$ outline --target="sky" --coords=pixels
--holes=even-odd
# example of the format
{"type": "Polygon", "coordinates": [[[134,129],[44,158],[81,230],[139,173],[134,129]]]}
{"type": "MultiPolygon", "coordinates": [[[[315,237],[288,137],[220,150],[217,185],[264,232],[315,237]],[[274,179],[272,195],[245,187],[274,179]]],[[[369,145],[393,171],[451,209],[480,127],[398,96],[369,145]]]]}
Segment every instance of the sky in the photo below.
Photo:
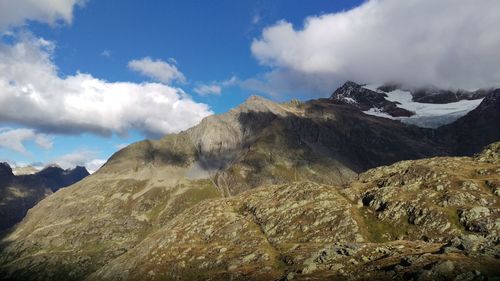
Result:
{"type": "Polygon", "coordinates": [[[166,134],[179,132],[197,124],[204,117],[225,112],[255,93],[280,102],[294,98],[303,100],[328,96],[346,80],[373,84],[389,82],[398,82],[413,86],[434,85],[444,88],[474,89],[500,86],[500,3],[496,0],[407,0],[338,1],[330,0],[207,1],[191,0],[176,1],[100,0],[0,0],[0,161],[8,161],[12,166],[57,164],[64,168],[83,165],[93,172],[116,151],[131,143],[147,138],[157,139],[166,134]]]}

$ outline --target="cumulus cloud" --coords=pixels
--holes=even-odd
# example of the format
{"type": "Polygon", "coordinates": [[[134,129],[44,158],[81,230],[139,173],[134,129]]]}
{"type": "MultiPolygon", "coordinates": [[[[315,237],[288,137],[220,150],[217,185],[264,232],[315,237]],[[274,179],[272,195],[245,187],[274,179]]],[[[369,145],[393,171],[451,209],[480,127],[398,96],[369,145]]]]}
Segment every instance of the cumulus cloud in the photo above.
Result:
{"type": "Polygon", "coordinates": [[[25,146],[26,142],[33,141],[37,145],[42,148],[47,149],[51,149],[53,144],[52,139],[45,134],[37,133],[34,129],[20,128],[14,129],[12,128],[4,127],[0,129],[0,148],[4,148],[18,152],[24,154],[29,154],[25,146]]]}
{"type": "Polygon", "coordinates": [[[145,57],[138,60],[133,60],[128,63],[128,67],[133,70],[145,76],[157,81],[162,82],[166,84],[170,84],[171,82],[176,81],[183,83],[187,80],[186,79],[182,72],[180,72],[174,64],[175,63],[170,64],[164,61],[158,59],[154,60],[149,57],[145,57]]]}
{"type": "Polygon", "coordinates": [[[96,151],[85,149],[79,149],[59,157],[51,161],[51,162],[56,164],[60,166],[61,168],[66,169],[73,168],[77,166],[85,166],[90,173],[93,173],[99,169],[106,161],[106,160],[98,158],[99,153],[96,151]]]}
{"type": "MultiPolygon", "coordinates": [[[[289,74],[319,77],[333,81],[349,79],[369,83],[399,82],[414,86],[419,86],[431,84],[446,88],[459,88],[472,89],[500,85],[500,33],[497,28],[500,24],[500,11],[497,0],[439,0],[371,0],[349,11],[309,17],[305,21],[303,27],[297,28],[288,22],[282,21],[264,29],[261,37],[252,42],[251,51],[261,64],[273,67],[274,77],[265,77],[259,81],[272,88],[270,82],[279,72],[282,77],[289,74]]],[[[328,81],[318,81],[319,85],[329,85],[328,81]]],[[[328,92],[333,89],[323,89],[328,92]]]]}
{"type": "Polygon", "coordinates": [[[42,132],[76,134],[87,132],[108,135],[112,133],[125,134],[132,128],[151,136],[157,136],[182,130],[197,124],[200,120],[213,113],[207,105],[195,102],[181,89],[158,83],[109,82],[96,78],[89,74],[81,73],[60,78],[52,59],[54,44],[45,40],[24,33],[13,44],[0,43],[0,104],[3,108],[0,112],[0,122],[9,122],[37,129],[42,132]]]}
{"type": "Polygon", "coordinates": [[[71,23],[72,21],[73,10],[76,5],[83,5],[86,0],[0,0],[0,32],[4,31],[11,27],[20,26],[24,24],[28,20],[33,20],[53,25],[60,21],[67,23],[71,23]]]}

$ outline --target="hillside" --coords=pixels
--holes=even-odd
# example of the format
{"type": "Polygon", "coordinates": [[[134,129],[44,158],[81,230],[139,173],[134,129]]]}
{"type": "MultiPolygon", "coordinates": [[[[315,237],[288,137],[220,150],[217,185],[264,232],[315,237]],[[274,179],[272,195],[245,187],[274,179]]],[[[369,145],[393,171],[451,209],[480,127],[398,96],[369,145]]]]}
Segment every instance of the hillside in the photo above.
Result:
{"type": "MultiPolygon", "coordinates": [[[[111,221],[106,228],[101,228],[102,218],[93,217],[96,226],[80,234],[79,240],[64,240],[72,230],[67,226],[85,216],[90,219],[89,210],[78,218],[65,216],[66,220],[26,233],[27,223],[4,239],[1,270],[7,280],[51,280],[69,276],[76,280],[276,280],[282,278],[298,280],[321,280],[335,278],[350,280],[405,280],[413,277],[422,280],[465,278],[488,278],[500,274],[498,241],[500,212],[498,198],[500,183],[500,142],[475,157],[443,157],[399,162],[393,165],[372,169],[360,175],[359,179],[344,188],[310,182],[300,182],[259,187],[230,198],[212,199],[187,209],[148,233],[142,232],[142,241],[128,246],[133,236],[113,236],[112,231],[121,225],[134,229],[133,220],[111,221]],[[91,254],[100,251],[108,257],[108,263],[91,254]],[[115,247],[102,251],[102,245],[111,239],[115,247]],[[91,264],[96,260],[101,260],[101,264],[91,264]],[[105,231],[101,233],[95,232],[100,228],[105,231]]],[[[41,203],[30,215],[28,222],[34,220],[34,216],[53,196],[41,203]]],[[[107,213],[118,216],[118,209],[107,213]]],[[[56,193],[68,192],[71,188],[56,193]]]]}
{"type": "Polygon", "coordinates": [[[500,142],[489,147],[480,155],[474,158],[465,157],[457,158],[444,157],[402,162],[368,171],[346,188],[303,182],[261,187],[231,198],[211,200],[186,211],[145,239],[138,245],[90,276],[85,280],[201,280],[352,280],[407,280],[414,277],[420,280],[486,278],[500,275],[500,267],[498,242],[500,213],[498,198],[500,185],[500,142]]]}

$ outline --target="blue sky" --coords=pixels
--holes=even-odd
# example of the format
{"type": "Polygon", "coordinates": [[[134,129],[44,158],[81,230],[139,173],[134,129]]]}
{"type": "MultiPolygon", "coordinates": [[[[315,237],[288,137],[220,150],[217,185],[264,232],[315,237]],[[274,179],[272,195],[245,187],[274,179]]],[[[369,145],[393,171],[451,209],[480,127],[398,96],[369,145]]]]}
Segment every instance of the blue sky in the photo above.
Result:
{"type": "MultiPolygon", "coordinates": [[[[109,81],[128,81],[143,82],[145,78],[127,69],[127,63],[132,59],[148,56],[156,59],[167,60],[174,57],[179,68],[189,80],[189,84],[182,87],[188,91],[200,83],[207,83],[213,81],[222,81],[232,77],[249,78],[266,71],[266,67],[261,66],[249,50],[253,39],[259,37],[263,28],[281,20],[285,20],[298,26],[302,25],[305,17],[350,9],[363,1],[342,1],[322,0],[306,1],[296,0],[266,1],[229,1],[201,1],[197,0],[179,1],[148,1],[126,0],[118,2],[109,0],[99,1],[90,0],[81,8],[74,9],[74,23],[53,28],[44,23],[30,22],[30,30],[37,35],[57,43],[55,62],[62,75],[73,74],[78,70],[109,81]],[[101,55],[106,51],[110,53],[109,57],[101,55]]],[[[224,98],[209,96],[195,98],[200,101],[209,103],[216,113],[224,112],[245,100],[249,91],[241,91],[237,87],[229,90],[233,94],[224,95],[224,98]]]]}
{"type": "MultiPolygon", "coordinates": [[[[175,60],[177,67],[188,80],[179,86],[196,101],[208,104],[214,113],[222,113],[244,101],[254,91],[233,85],[224,90],[220,95],[198,95],[192,90],[202,84],[227,80],[232,78],[245,79],[266,71],[251,54],[250,47],[252,40],[258,37],[264,27],[280,20],[286,20],[300,26],[305,17],[351,8],[360,1],[260,1],[135,1],[131,0],[119,1],[91,1],[74,9],[72,23],[59,22],[55,25],[28,19],[23,29],[28,30],[35,36],[54,42],[56,46],[53,56],[53,62],[57,67],[60,76],[73,75],[77,72],[90,73],[97,78],[112,82],[121,81],[130,81],[138,83],[153,80],[138,74],[126,67],[131,59],[147,57],[164,61],[175,60]]],[[[62,134],[51,134],[52,146],[49,150],[39,146],[30,140],[24,142],[27,152],[23,153],[4,147],[0,149],[0,159],[21,165],[32,163],[47,163],[73,153],[84,153],[87,158],[106,159],[119,148],[126,144],[150,137],[131,129],[125,137],[115,134],[108,136],[101,136],[86,132],[68,135],[62,134]]],[[[24,127],[10,122],[3,122],[2,127],[17,128],[24,127]]]]}
{"type": "Polygon", "coordinates": [[[247,0],[181,1],[83,0],[33,1],[20,0],[16,3],[0,0],[0,103],[4,111],[0,114],[0,160],[21,165],[32,163],[44,164],[56,162],[65,167],[78,164],[96,167],[122,146],[149,137],[155,138],[193,126],[205,116],[224,112],[244,101],[250,94],[259,94],[278,101],[294,98],[307,99],[327,96],[346,79],[374,83],[397,81],[408,83],[432,84],[444,87],[474,88],[498,85],[500,60],[490,58],[496,54],[500,41],[491,26],[500,18],[487,0],[474,5],[461,1],[399,1],[390,0],[376,1],[293,0],[253,1],[247,0]],[[492,40],[473,48],[462,43],[464,36],[471,40],[484,35],[492,40]],[[455,46],[454,54],[446,50],[448,46],[455,46]],[[481,66],[470,71],[471,62],[481,66]],[[425,48],[433,51],[422,53],[425,48]]]}

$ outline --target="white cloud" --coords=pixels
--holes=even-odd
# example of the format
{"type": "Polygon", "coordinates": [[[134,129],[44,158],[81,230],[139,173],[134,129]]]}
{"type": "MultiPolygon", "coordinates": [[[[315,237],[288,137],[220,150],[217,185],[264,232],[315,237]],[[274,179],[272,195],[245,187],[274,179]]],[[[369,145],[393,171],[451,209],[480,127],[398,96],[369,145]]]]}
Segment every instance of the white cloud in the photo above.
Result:
{"type": "Polygon", "coordinates": [[[290,96],[299,97],[310,98],[311,95],[316,96],[323,94],[330,94],[332,90],[336,88],[339,84],[345,82],[346,78],[336,77],[331,77],[331,75],[319,74],[309,74],[288,69],[275,69],[257,77],[248,79],[240,82],[240,86],[245,89],[256,92],[260,94],[266,94],[280,100],[288,100],[290,96]]]}
{"type": "Polygon", "coordinates": [[[251,21],[253,25],[254,25],[258,24],[261,20],[262,19],[260,14],[259,13],[255,13],[253,16],[251,21]]]}
{"type": "Polygon", "coordinates": [[[170,64],[164,61],[160,60],[154,60],[149,57],[145,57],[138,60],[133,60],[128,63],[128,67],[132,70],[136,71],[142,75],[149,77],[154,80],[168,84],[174,81],[184,83],[186,80],[185,76],[180,72],[174,64],[170,64]]]}
{"type": "Polygon", "coordinates": [[[101,52],[101,56],[105,57],[109,57],[107,58],[111,57],[111,51],[106,49],[101,52]]]}
{"type": "Polygon", "coordinates": [[[203,118],[213,113],[207,105],[195,102],[181,89],[157,83],[108,82],[84,73],[79,73],[65,77],[60,77],[52,60],[53,43],[24,34],[20,36],[14,44],[0,43],[0,107],[0,122],[11,122],[45,132],[58,133],[76,133],[89,132],[105,135],[113,133],[126,134],[128,130],[135,129],[154,136],[175,132],[186,129],[196,124],[203,118]]]}
{"type": "Polygon", "coordinates": [[[226,80],[220,82],[216,81],[206,84],[201,83],[193,89],[193,91],[202,96],[211,95],[220,95],[222,92],[223,88],[233,86],[240,83],[240,82],[236,76],[232,76],[232,77],[226,80]]]}
{"type": "Polygon", "coordinates": [[[18,152],[24,154],[29,154],[25,146],[25,142],[33,141],[37,145],[45,149],[51,149],[53,144],[52,139],[45,134],[37,133],[34,129],[20,128],[15,129],[6,127],[2,127],[0,130],[0,148],[4,148],[18,152]]]}
{"type": "Polygon", "coordinates": [[[51,163],[54,163],[60,166],[61,168],[66,169],[73,168],[77,166],[85,166],[90,173],[92,173],[99,169],[106,161],[106,160],[98,158],[99,153],[96,151],[85,149],[80,149],[59,157],[51,161],[51,163]]]}
{"type": "MultiPolygon", "coordinates": [[[[303,74],[333,80],[348,79],[369,83],[379,83],[396,81],[416,86],[432,84],[442,87],[463,88],[470,89],[500,85],[500,33],[497,28],[500,24],[500,12],[498,0],[437,0],[374,0],[366,2],[360,6],[349,11],[310,17],[305,20],[303,28],[294,28],[290,22],[282,21],[263,30],[262,37],[253,41],[251,48],[253,54],[261,64],[273,67],[275,72],[303,74]]],[[[322,84],[329,85],[326,80],[322,84]]],[[[270,82],[264,79],[263,83],[270,82]]]]}
{"type": "Polygon", "coordinates": [[[194,88],[194,92],[195,92],[201,95],[209,95],[211,94],[216,95],[220,95],[222,90],[223,89],[219,86],[215,84],[202,84],[194,88]]]}
{"type": "Polygon", "coordinates": [[[72,18],[73,10],[76,5],[83,5],[86,0],[0,0],[0,32],[12,27],[24,25],[27,20],[33,20],[53,25],[60,21],[67,23],[72,23],[72,18]]]}

